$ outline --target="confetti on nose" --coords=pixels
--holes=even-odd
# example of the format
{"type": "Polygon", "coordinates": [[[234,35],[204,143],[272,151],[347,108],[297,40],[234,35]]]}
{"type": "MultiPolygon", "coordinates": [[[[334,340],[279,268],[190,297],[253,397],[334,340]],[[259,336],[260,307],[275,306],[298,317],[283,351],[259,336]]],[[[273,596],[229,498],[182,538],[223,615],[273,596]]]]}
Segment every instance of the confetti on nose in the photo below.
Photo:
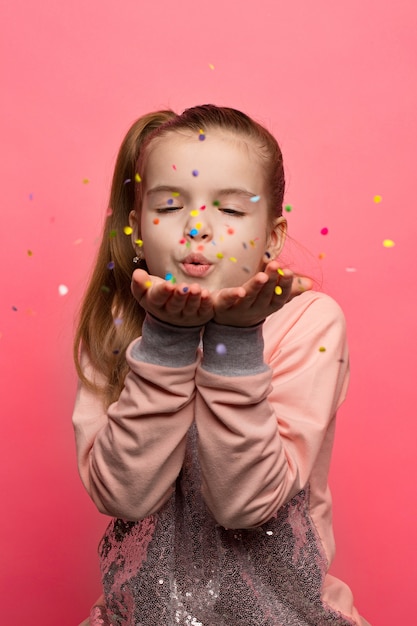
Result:
{"type": "Polygon", "coordinates": [[[192,173],[193,176],[196,177],[197,177],[199,173],[198,170],[193,170],[192,173]]]}
{"type": "Polygon", "coordinates": [[[238,260],[234,257],[229,257],[229,260],[232,262],[236,263],[237,261],[238,260]]]}
{"type": "Polygon", "coordinates": [[[112,261],[107,264],[107,268],[111,270],[114,269],[115,265],[114,261],[112,261]]]}
{"type": "Polygon", "coordinates": [[[126,235],[129,235],[133,233],[133,228],[129,226],[125,226],[123,230],[126,235]]]}
{"type": "Polygon", "coordinates": [[[321,229],[320,233],[323,235],[327,235],[328,233],[328,229],[329,228],[325,227],[321,229]]]}
{"type": "Polygon", "coordinates": [[[142,180],[138,172],[137,174],[136,172],[135,177],[135,181],[139,183],[142,180]]]}
{"type": "Polygon", "coordinates": [[[64,296],[68,294],[69,290],[67,286],[63,284],[62,284],[58,286],[58,291],[60,296],[64,296]]]}
{"type": "Polygon", "coordinates": [[[395,246],[395,242],[393,240],[389,239],[385,239],[383,242],[383,246],[387,248],[390,248],[395,246]]]}
{"type": "Polygon", "coordinates": [[[191,235],[189,236],[196,236],[198,233],[198,229],[194,228],[192,229],[191,229],[189,234],[191,235]]]}
{"type": "Polygon", "coordinates": [[[290,205],[286,205],[284,209],[287,212],[291,212],[292,210],[292,206],[290,205]]]}
{"type": "Polygon", "coordinates": [[[319,346],[319,351],[321,352],[325,352],[326,350],[327,349],[323,346],[321,346],[320,348],[319,346]]]}
{"type": "Polygon", "coordinates": [[[254,196],[253,195],[250,199],[251,202],[255,203],[259,201],[260,200],[260,196],[258,195],[254,196]]]}
{"type": "Polygon", "coordinates": [[[375,195],[373,199],[375,203],[380,203],[382,200],[382,196],[378,195],[375,195]]]}
{"type": "Polygon", "coordinates": [[[197,210],[192,210],[191,212],[190,210],[190,215],[193,217],[195,217],[199,215],[199,211],[197,210]]]}
{"type": "Polygon", "coordinates": [[[227,353],[227,349],[225,345],[221,343],[220,343],[216,345],[216,353],[220,355],[223,355],[227,353]]]}
{"type": "Polygon", "coordinates": [[[277,285],[274,290],[276,295],[281,295],[283,290],[282,289],[279,285],[277,285]]]}

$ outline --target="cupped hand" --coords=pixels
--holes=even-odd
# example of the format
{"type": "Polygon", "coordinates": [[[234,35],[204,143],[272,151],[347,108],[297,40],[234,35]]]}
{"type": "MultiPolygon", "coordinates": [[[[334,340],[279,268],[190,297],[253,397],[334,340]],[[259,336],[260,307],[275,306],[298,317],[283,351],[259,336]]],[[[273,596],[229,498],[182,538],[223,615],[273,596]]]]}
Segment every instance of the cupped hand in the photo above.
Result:
{"type": "Polygon", "coordinates": [[[196,284],[175,284],[156,276],[151,276],[145,270],[137,269],[132,276],[131,288],[134,297],[145,310],[160,320],[178,326],[194,326],[205,325],[213,316],[213,302],[209,291],[196,284]]]}
{"type": "Polygon", "coordinates": [[[308,278],[295,275],[290,270],[281,270],[277,261],[271,261],[265,268],[263,272],[259,272],[240,287],[222,289],[213,294],[214,320],[219,324],[244,327],[260,323],[268,316],[283,307],[289,300],[307,290],[312,289],[312,281],[308,278]]]}

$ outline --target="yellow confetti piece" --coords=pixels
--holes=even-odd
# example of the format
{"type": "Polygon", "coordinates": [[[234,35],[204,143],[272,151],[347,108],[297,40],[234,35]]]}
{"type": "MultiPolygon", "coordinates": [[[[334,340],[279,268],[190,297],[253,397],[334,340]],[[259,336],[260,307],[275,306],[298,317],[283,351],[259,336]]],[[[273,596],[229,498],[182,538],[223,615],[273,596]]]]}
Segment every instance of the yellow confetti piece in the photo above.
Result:
{"type": "Polygon", "coordinates": [[[237,261],[238,260],[234,257],[229,257],[229,260],[232,262],[236,263],[237,261]]]}
{"type": "Polygon", "coordinates": [[[202,226],[202,223],[200,222],[198,222],[195,226],[196,229],[200,230],[202,226]]]}
{"type": "Polygon", "coordinates": [[[127,235],[129,235],[133,233],[133,228],[129,226],[125,226],[123,229],[124,233],[127,235]]]}
{"type": "Polygon", "coordinates": [[[135,175],[135,181],[139,183],[139,182],[143,181],[142,180],[139,174],[137,172],[135,175]]]}
{"type": "Polygon", "coordinates": [[[190,213],[190,215],[194,217],[198,216],[199,212],[198,210],[192,210],[190,213]]]}
{"type": "Polygon", "coordinates": [[[225,256],[220,252],[218,252],[216,255],[217,258],[221,259],[225,256]]]}
{"type": "Polygon", "coordinates": [[[281,287],[282,286],[277,285],[274,290],[276,295],[281,295],[283,291],[281,287]]]}
{"type": "Polygon", "coordinates": [[[27,254],[29,257],[33,256],[33,254],[32,250],[27,250],[27,254]]]}
{"type": "Polygon", "coordinates": [[[136,244],[140,247],[144,246],[143,245],[143,240],[139,239],[137,239],[135,240],[135,244],[136,244]]]}
{"type": "Polygon", "coordinates": [[[373,199],[375,203],[380,203],[382,201],[382,197],[379,195],[375,195],[373,199]]]}
{"type": "Polygon", "coordinates": [[[383,242],[383,246],[387,248],[390,248],[395,246],[395,242],[393,240],[389,239],[385,239],[383,242]]]}
{"type": "Polygon", "coordinates": [[[181,194],[178,192],[172,192],[172,196],[175,197],[177,197],[181,194]]]}
{"type": "Polygon", "coordinates": [[[321,352],[325,352],[326,350],[327,349],[323,346],[321,346],[320,348],[319,346],[319,351],[321,352]]]}
{"type": "Polygon", "coordinates": [[[86,178],[82,180],[83,184],[88,184],[90,182],[88,178],[86,178]]]}
{"type": "Polygon", "coordinates": [[[215,69],[213,64],[209,64],[209,68],[212,70],[214,70],[215,69]]]}
{"type": "Polygon", "coordinates": [[[151,287],[152,283],[152,282],[148,280],[148,282],[147,280],[144,284],[144,286],[147,288],[151,287]]]}
{"type": "Polygon", "coordinates": [[[279,269],[278,267],[277,272],[280,276],[284,276],[285,275],[283,270],[280,267],[279,269]]]}

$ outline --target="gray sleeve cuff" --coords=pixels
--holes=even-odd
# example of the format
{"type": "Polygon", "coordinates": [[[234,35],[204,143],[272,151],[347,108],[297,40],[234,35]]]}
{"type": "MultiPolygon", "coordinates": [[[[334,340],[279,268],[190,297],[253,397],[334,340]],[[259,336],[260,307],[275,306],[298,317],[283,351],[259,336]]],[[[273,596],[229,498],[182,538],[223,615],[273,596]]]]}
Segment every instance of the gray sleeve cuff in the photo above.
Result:
{"type": "Polygon", "coordinates": [[[244,376],[256,374],[267,371],[268,367],[263,359],[264,344],[262,331],[263,323],[252,327],[237,327],[220,325],[214,322],[210,322],[206,325],[203,337],[203,355],[202,368],[212,373],[227,376],[244,376]]]}
{"type": "Polygon", "coordinates": [[[196,359],[196,354],[200,341],[201,331],[202,327],[183,327],[167,324],[148,314],[145,318],[142,328],[142,337],[132,347],[131,354],[132,358],[136,360],[168,367],[182,367],[192,364],[196,359]]]}

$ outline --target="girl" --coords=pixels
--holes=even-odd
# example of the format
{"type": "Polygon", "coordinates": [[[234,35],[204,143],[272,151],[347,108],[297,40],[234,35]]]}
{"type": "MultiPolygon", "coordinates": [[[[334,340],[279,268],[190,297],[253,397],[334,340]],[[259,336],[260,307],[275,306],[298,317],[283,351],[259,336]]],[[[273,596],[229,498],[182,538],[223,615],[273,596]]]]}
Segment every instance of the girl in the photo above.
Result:
{"type": "Polygon", "coordinates": [[[179,115],[167,110],[140,117],[127,133],[118,156],[112,186],[110,206],[96,265],[83,304],[75,342],[75,357],[80,383],[73,417],[80,475],[99,511],[113,517],[99,547],[104,594],[85,623],[154,626],[307,626],[367,624],[354,609],[350,588],[327,573],[334,551],[330,495],[327,481],[337,410],[345,396],[348,378],[348,359],[343,315],[335,301],[311,290],[311,282],[281,268],[278,259],[284,243],[286,224],[282,214],[284,175],[281,151],[271,133],[239,111],[209,105],[192,108],[179,115]]]}

